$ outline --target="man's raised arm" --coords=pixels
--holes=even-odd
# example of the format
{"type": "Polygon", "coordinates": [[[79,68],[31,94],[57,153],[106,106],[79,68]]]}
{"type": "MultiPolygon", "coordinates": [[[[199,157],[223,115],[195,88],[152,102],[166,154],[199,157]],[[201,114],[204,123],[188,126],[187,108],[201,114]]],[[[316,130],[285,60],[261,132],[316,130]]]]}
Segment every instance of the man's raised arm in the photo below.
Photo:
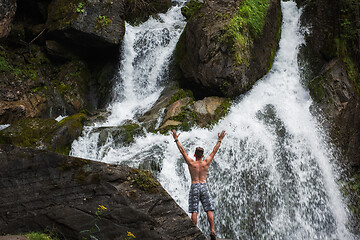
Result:
{"type": "Polygon", "coordinates": [[[207,164],[211,165],[210,164],[218,150],[220,146],[222,140],[225,136],[226,135],[224,129],[222,132],[218,134],[218,140],[213,150],[210,155],[206,158],[204,159],[207,163],[207,164]]]}
{"type": "Polygon", "coordinates": [[[179,150],[183,156],[186,162],[189,164],[192,160],[187,154],[185,150],[181,144],[180,143],[178,139],[178,138],[180,134],[181,133],[177,134],[175,130],[172,130],[171,135],[172,133],[173,138],[175,139],[175,143],[176,143],[179,150]]]}

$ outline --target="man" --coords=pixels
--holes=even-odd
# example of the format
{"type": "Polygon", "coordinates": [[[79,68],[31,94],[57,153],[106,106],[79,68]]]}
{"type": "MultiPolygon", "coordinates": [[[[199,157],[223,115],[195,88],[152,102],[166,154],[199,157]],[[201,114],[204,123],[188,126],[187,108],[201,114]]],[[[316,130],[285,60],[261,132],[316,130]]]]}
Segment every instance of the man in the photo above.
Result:
{"type": "Polygon", "coordinates": [[[192,184],[191,185],[189,195],[189,212],[192,213],[191,218],[195,225],[197,224],[198,206],[200,200],[207,215],[211,230],[211,240],[216,240],[215,230],[214,225],[214,218],[213,211],[215,210],[212,201],[206,181],[208,170],[211,163],[220,146],[222,140],[225,136],[225,130],[218,134],[218,140],[213,150],[209,156],[203,160],[204,155],[203,154],[204,150],[199,147],[196,148],[194,156],[196,160],[195,161],[189,157],[183,147],[180,143],[178,139],[180,132],[178,135],[175,130],[172,130],[172,135],[178,148],[183,156],[188,166],[191,177],[192,184]]]}

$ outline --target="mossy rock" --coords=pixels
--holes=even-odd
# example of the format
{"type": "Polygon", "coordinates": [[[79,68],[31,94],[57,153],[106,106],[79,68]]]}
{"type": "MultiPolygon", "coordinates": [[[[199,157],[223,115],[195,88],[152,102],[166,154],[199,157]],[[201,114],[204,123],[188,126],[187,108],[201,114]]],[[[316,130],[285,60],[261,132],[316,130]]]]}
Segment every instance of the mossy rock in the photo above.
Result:
{"type": "Polygon", "coordinates": [[[73,141],[80,136],[86,116],[85,114],[80,113],[66,118],[59,122],[53,119],[46,119],[34,118],[21,120],[5,129],[0,132],[0,143],[5,144],[11,144],[26,147],[30,147],[46,149],[63,154],[68,155],[73,141]]]}
{"type": "Polygon", "coordinates": [[[203,4],[203,1],[195,0],[190,0],[190,1],[186,3],[184,7],[181,8],[181,12],[183,16],[187,19],[188,19],[193,15],[200,9],[203,4]]]}
{"type": "Polygon", "coordinates": [[[155,179],[151,173],[151,172],[144,170],[133,169],[132,172],[131,176],[131,180],[132,184],[136,186],[138,188],[148,193],[156,193],[159,191],[158,186],[160,186],[159,182],[155,179]]]}
{"type": "Polygon", "coordinates": [[[51,2],[48,9],[49,9],[49,14],[50,18],[48,18],[47,24],[47,28],[51,31],[62,29],[66,27],[76,20],[79,16],[79,13],[76,11],[79,4],[86,1],[78,0],[63,0],[59,1],[51,1],[51,2]]]}
{"type": "Polygon", "coordinates": [[[128,146],[134,142],[135,138],[139,136],[143,136],[145,133],[142,127],[139,125],[135,123],[131,123],[116,127],[102,127],[95,129],[94,128],[94,132],[100,132],[99,136],[98,145],[100,146],[106,144],[106,142],[108,138],[112,138],[116,146],[128,146]]]}
{"type": "Polygon", "coordinates": [[[25,119],[21,120],[15,124],[13,124],[4,130],[0,131],[0,144],[11,144],[26,147],[38,147],[41,145],[41,141],[42,137],[49,133],[57,124],[57,121],[53,119],[46,119],[33,118],[29,119],[25,119]]]}

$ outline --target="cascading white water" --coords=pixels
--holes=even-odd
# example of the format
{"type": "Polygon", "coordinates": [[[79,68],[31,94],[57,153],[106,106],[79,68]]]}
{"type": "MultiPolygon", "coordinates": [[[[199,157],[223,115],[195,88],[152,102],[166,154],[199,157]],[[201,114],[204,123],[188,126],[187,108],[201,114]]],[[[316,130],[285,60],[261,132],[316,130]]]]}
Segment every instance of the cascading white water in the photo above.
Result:
{"type": "MultiPolygon", "coordinates": [[[[298,48],[303,42],[299,24],[300,12],[293,1],[282,2],[283,19],[282,32],[279,50],[275,59],[272,70],[254,86],[252,90],[235,103],[226,117],[210,130],[197,128],[182,133],[179,140],[191,156],[197,146],[204,146],[206,155],[210,153],[217,140],[217,133],[224,129],[227,134],[209,170],[208,181],[215,203],[216,228],[218,236],[235,239],[355,239],[346,228],[347,220],[347,211],[336,183],[337,176],[333,165],[335,161],[331,148],[327,145],[324,132],[310,111],[312,101],[308,93],[301,85],[297,60],[298,48]]],[[[110,163],[123,163],[136,167],[145,160],[151,159],[162,167],[157,176],[164,187],[184,210],[187,210],[187,199],[189,186],[191,182],[187,167],[171,137],[152,133],[136,139],[135,143],[127,147],[119,146],[110,139],[99,149],[97,145],[97,135],[84,134],[72,146],[72,155],[99,160],[110,163]]],[[[123,82],[119,103],[112,104],[112,114],[107,123],[119,123],[131,115],[122,116],[123,108],[121,104],[129,100],[129,108],[134,109],[140,107],[130,100],[154,102],[159,95],[156,89],[156,82],[161,81],[161,70],[157,70],[152,73],[138,73],[124,57],[122,68],[124,72],[131,71],[130,75],[153,76],[150,78],[140,77],[131,83],[125,83],[127,74],[122,74],[123,82]],[[148,88],[155,89],[135,96],[130,94],[138,94],[132,84],[142,85],[144,81],[153,81],[148,88]]],[[[206,217],[202,212],[198,224],[204,233],[209,233],[206,217]]],[[[147,68],[140,65],[138,69],[147,68]]],[[[130,55],[135,53],[128,50],[130,55]]]]}

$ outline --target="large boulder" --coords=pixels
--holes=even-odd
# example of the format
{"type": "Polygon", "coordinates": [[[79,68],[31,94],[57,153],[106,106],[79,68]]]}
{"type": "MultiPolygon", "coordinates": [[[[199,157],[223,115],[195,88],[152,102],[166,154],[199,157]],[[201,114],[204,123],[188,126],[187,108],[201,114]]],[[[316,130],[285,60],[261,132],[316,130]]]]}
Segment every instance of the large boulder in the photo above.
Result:
{"type": "Polygon", "coordinates": [[[116,54],[120,43],[125,33],[125,23],[122,17],[124,14],[124,1],[83,1],[61,0],[53,0],[49,6],[48,11],[48,18],[46,24],[50,36],[69,42],[81,48],[85,51],[90,51],[95,54],[116,54]]]}
{"type": "Polygon", "coordinates": [[[250,1],[212,0],[204,1],[204,5],[194,4],[192,0],[192,4],[196,11],[186,11],[192,13],[178,43],[175,56],[179,69],[178,80],[185,86],[191,88],[197,98],[208,96],[224,96],[233,98],[246,91],[260,78],[267,73],[271,66],[277,49],[280,36],[281,22],[281,15],[280,0],[269,0],[259,1],[255,4],[250,1]]]}
{"type": "Polygon", "coordinates": [[[0,4],[0,39],[7,36],[11,30],[11,26],[13,19],[15,15],[17,5],[16,0],[2,0],[0,4]]]}
{"type": "Polygon", "coordinates": [[[124,239],[132,234],[138,239],[191,239],[206,240],[200,230],[195,226],[187,215],[153,177],[149,172],[130,168],[125,166],[111,165],[103,163],[61,155],[51,152],[17,147],[9,145],[0,145],[0,175],[2,180],[0,186],[0,232],[4,234],[12,234],[49,229],[66,239],[124,239]]]}

